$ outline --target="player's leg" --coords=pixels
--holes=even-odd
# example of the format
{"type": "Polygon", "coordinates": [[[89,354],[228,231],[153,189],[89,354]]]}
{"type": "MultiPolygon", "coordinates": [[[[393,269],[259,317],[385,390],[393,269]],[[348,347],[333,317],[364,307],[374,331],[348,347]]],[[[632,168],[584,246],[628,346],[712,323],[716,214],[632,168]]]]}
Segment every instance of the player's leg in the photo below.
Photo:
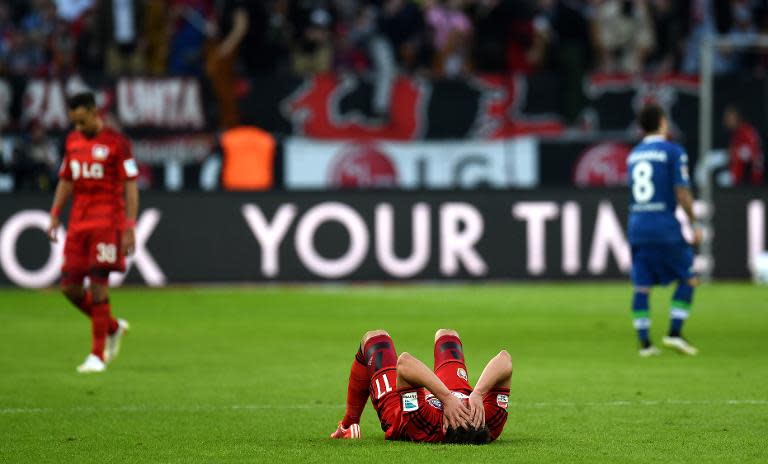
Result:
{"type": "MultiPolygon", "coordinates": [[[[84,280],[88,272],[89,262],[88,234],[81,232],[77,233],[71,231],[67,236],[64,252],[65,257],[62,271],[61,288],[66,298],[90,318],[93,326],[93,293],[83,287],[84,280]]],[[[101,372],[105,370],[105,366],[102,360],[90,353],[84,363],[77,367],[77,371],[82,373],[91,372],[101,372]]]]}
{"type": "Polygon", "coordinates": [[[659,354],[657,349],[653,345],[650,339],[650,329],[651,323],[649,309],[649,305],[650,287],[635,287],[633,292],[632,301],[632,305],[633,325],[636,331],[640,348],[640,355],[645,357],[659,354]]]}
{"type": "Polygon", "coordinates": [[[92,301],[91,310],[92,345],[91,352],[86,361],[78,370],[82,372],[100,372],[106,369],[105,364],[113,359],[119,348],[119,340],[129,325],[124,321],[119,322],[112,315],[109,298],[108,285],[108,279],[110,271],[125,270],[124,258],[120,252],[120,233],[116,229],[110,228],[91,230],[88,239],[88,260],[91,297],[92,301]]]}
{"type": "Polygon", "coordinates": [[[369,397],[370,375],[368,371],[367,361],[363,352],[363,348],[368,340],[376,336],[387,335],[386,331],[380,330],[367,332],[362,338],[357,352],[351,366],[348,387],[346,410],[342,423],[342,427],[348,427],[352,424],[358,424],[362,413],[369,397]]]}
{"type": "MultiPolygon", "coordinates": [[[[62,280],[61,290],[65,297],[77,308],[85,315],[90,318],[91,314],[92,296],[91,292],[81,284],[73,283],[75,282],[64,284],[63,278],[62,280]]],[[[69,278],[68,281],[72,282],[69,278]]],[[[82,278],[80,280],[82,283],[82,278]]]]}
{"type": "Polygon", "coordinates": [[[93,340],[91,353],[104,360],[104,349],[106,345],[106,339],[109,333],[111,323],[113,319],[111,316],[111,310],[109,304],[107,280],[109,272],[95,271],[90,274],[91,284],[91,291],[93,296],[92,317],[91,315],[93,340]]]}
{"type": "Polygon", "coordinates": [[[434,351],[434,360],[433,369],[436,374],[450,390],[467,394],[471,393],[472,388],[468,381],[468,377],[463,350],[463,345],[458,332],[452,329],[440,329],[435,332],[434,351]]]}
{"type": "Polygon", "coordinates": [[[681,256],[674,265],[680,278],[673,296],[670,313],[670,325],[668,335],[662,340],[665,346],[673,348],[683,354],[694,355],[698,353],[698,349],[692,346],[682,335],[682,329],[685,322],[689,316],[695,288],[699,283],[698,278],[692,273],[691,269],[693,262],[693,252],[690,248],[686,247],[681,252],[681,256]]]}
{"type": "Polygon", "coordinates": [[[109,327],[109,314],[107,288],[101,276],[91,271],[89,277],[91,281],[90,287],[93,301],[91,308],[91,325],[92,345],[91,350],[85,361],[76,369],[81,373],[85,373],[102,372],[106,370],[106,364],[104,354],[104,350],[109,327]]]}
{"type": "Polygon", "coordinates": [[[631,277],[633,288],[631,307],[634,328],[636,332],[640,348],[638,353],[643,357],[658,355],[659,351],[652,343],[650,337],[650,329],[651,323],[650,314],[649,299],[651,288],[655,281],[652,264],[653,254],[649,248],[640,246],[632,246],[632,262],[631,277]]]}
{"type": "Polygon", "coordinates": [[[332,434],[330,438],[361,438],[359,423],[361,415],[370,396],[380,418],[383,428],[392,421],[384,407],[394,389],[395,381],[395,368],[397,360],[397,356],[392,339],[385,330],[374,330],[365,333],[363,337],[350,370],[345,414],[336,431],[332,434]]]}
{"type": "Polygon", "coordinates": [[[688,281],[679,281],[673,296],[670,314],[670,325],[668,335],[671,337],[681,337],[684,323],[688,318],[693,298],[695,288],[698,284],[698,279],[691,279],[688,281]]]}
{"type": "Polygon", "coordinates": [[[125,257],[120,246],[122,231],[117,229],[108,228],[100,230],[93,235],[96,243],[96,263],[92,262],[92,269],[96,276],[92,276],[92,280],[103,286],[104,295],[106,317],[108,321],[108,332],[104,354],[105,361],[109,363],[119,354],[122,337],[128,331],[130,327],[127,321],[123,319],[116,319],[113,315],[108,295],[108,276],[110,272],[125,272],[125,257]]]}
{"type": "Polygon", "coordinates": [[[67,235],[64,248],[64,263],[62,267],[62,274],[60,285],[62,292],[67,299],[86,316],[90,318],[91,314],[92,296],[90,292],[83,285],[85,276],[87,275],[88,263],[87,254],[88,250],[83,235],[70,231],[67,235]]]}

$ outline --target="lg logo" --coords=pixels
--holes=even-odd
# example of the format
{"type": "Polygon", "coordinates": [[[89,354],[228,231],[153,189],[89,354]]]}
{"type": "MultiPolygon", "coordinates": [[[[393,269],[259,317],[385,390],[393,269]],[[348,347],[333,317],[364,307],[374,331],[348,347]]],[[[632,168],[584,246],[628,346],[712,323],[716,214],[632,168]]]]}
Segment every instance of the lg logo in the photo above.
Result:
{"type": "Polygon", "coordinates": [[[70,168],[73,180],[76,180],[82,177],[84,179],[102,179],[104,176],[104,167],[101,163],[93,162],[90,163],[86,162],[81,163],[75,160],[70,160],[70,168]]]}
{"type": "MultiPolygon", "coordinates": [[[[41,210],[23,210],[9,217],[0,231],[0,266],[9,280],[22,287],[33,288],[41,288],[51,286],[58,280],[63,262],[63,240],[50,244],[49,254],[46,262],[39,269],[27,269],[19,262],[18,251],[18,242],[21,235],[28,230],[36,230],[45,235],[49,222],[49,213],[41,210]]],[[[151,286],[163,286],[167,278],[145,246],[160,220],[161,214],[158,210],[151,208],[143,211],[136,224],[136,246],[134,255],[127,260],[125,274],[111,273],[110,284],[114,286],[121,285],[127,273],[134,264],[146,283],[151,286]]],[[[114,246],[99,244],[97,259],[101,262],[114,262],[116,258],[116,250],[114,246]]],[[[65,237],[65,230],[62,226],[57,233],[59,237],[65,237]]]]}

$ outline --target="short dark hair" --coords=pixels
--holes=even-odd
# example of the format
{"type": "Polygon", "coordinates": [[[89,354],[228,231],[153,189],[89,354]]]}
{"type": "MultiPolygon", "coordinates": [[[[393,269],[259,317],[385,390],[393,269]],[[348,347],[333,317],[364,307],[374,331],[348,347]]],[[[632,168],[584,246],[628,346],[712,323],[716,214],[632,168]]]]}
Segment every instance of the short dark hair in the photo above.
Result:
{"type": "Polygon", "coordinates": [[[740,107],[736,105],[731,103],[726,106],[724,112],[732,112],[741,117],[743,113],[740,107]]]}
{"type": "Polygon", "coordinates": [[[483,427],[479,429],[470,426],[469,428],[460,427],[456,429],[449,427],[446,431],[444,441],[444,443],[455,444],[468,444],[481,445],[490,443],[491,439],[490,431],[486,425],[483,425],[483,427]]]}
{"type": "Polygon", "coordinates": [[[67,102],[69,110],[74,110],[78,108],[83,107],[87,109],[92,109],[96,107],[96,102],[94,94],[91,92],[85,91],[87,92],[80,92],[69,97],[68,102],[67,102]]]}
{"type": "Polygon", "coordinates": [[[650,104],[641,109],[638,115],[638,122],[643,131],[647,133],[653,133],[658,131],[661,126],[661,122],[666,115],[662,107],[656,104],[650,104]]]}

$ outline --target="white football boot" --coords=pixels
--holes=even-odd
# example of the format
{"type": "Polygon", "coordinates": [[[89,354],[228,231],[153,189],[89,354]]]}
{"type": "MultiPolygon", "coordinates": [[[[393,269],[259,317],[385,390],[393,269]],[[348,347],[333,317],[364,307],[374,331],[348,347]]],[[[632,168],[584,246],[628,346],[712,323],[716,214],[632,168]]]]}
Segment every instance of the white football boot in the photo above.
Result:
{"type": "Polygon", "coordinates": [[[83,363],[77,367],[77,373],[100,373],[106,371],[106,364],[97,356],[93,354],[89,354],[83,363]]]}
{"type": "Polygon", "coordinates": [[[659,349],[652,345],[649,346],[645,348],[641,348],[638,353],[640,357],[646,358],[649,357],[658,356],[662,353],[659,349]]]}
{"type": "Polygon", "coordinates": [[[121,344],[122,337],[130,330],[130,325],[125,319],[118,319],[118,328],[114,334],[108,335],[104,352],[105,363],[109,363],[115,359],[119,353],[121,344]]]}
{"type": "Polygon", "coordinates": [[[693,356],[697,354],[699,350],[688,343],[684,338],[680,337],[675,337],[665,336],[663,339],[663,346],[674,349],[680,353],[686,355],[693,356]]]}

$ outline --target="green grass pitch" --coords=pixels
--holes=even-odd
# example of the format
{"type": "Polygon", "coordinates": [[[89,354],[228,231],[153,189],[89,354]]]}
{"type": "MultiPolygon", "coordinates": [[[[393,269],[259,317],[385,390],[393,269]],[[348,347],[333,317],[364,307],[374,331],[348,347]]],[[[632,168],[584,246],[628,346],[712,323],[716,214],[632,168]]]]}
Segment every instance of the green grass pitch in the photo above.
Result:
{"type": "MultiPolygon", "coordinates": [[[[722,284],[701,288],[696,297],[687,335],[702,349],[700,357],[686,358],[667,351],[657,359],[638,359],[629,311],[628,284],[517,284],[508,285],[260,288],[119,289],[112,293],[114,311],[134,325],[120,356],[104,375],[81,376],[73,370],[89,350],[88,323],[56,292],[1,290],[0,298],[0,462],[180,462],[360,463],[365,462],[527,462],[768,462],[768,289],[736,284],[722,284]],[[500,440],[484,447],[386,443],[369,404],[362,421],[363,441],[338,442],[327,438],[342,415],[348,372],[360,336],[366,329],[385,328],[393,335],[399,352],[406,350],[430,363],[434,330],[443,326],[458,329],[464,341],[471,380],[476,380],[485,361],[503,347],[512,353],[515,365],[508,423],[500,440]]],[[[657,341],[665,329],[671,289],[661,289],[652,296],[653,333],[657,341]]]]}

